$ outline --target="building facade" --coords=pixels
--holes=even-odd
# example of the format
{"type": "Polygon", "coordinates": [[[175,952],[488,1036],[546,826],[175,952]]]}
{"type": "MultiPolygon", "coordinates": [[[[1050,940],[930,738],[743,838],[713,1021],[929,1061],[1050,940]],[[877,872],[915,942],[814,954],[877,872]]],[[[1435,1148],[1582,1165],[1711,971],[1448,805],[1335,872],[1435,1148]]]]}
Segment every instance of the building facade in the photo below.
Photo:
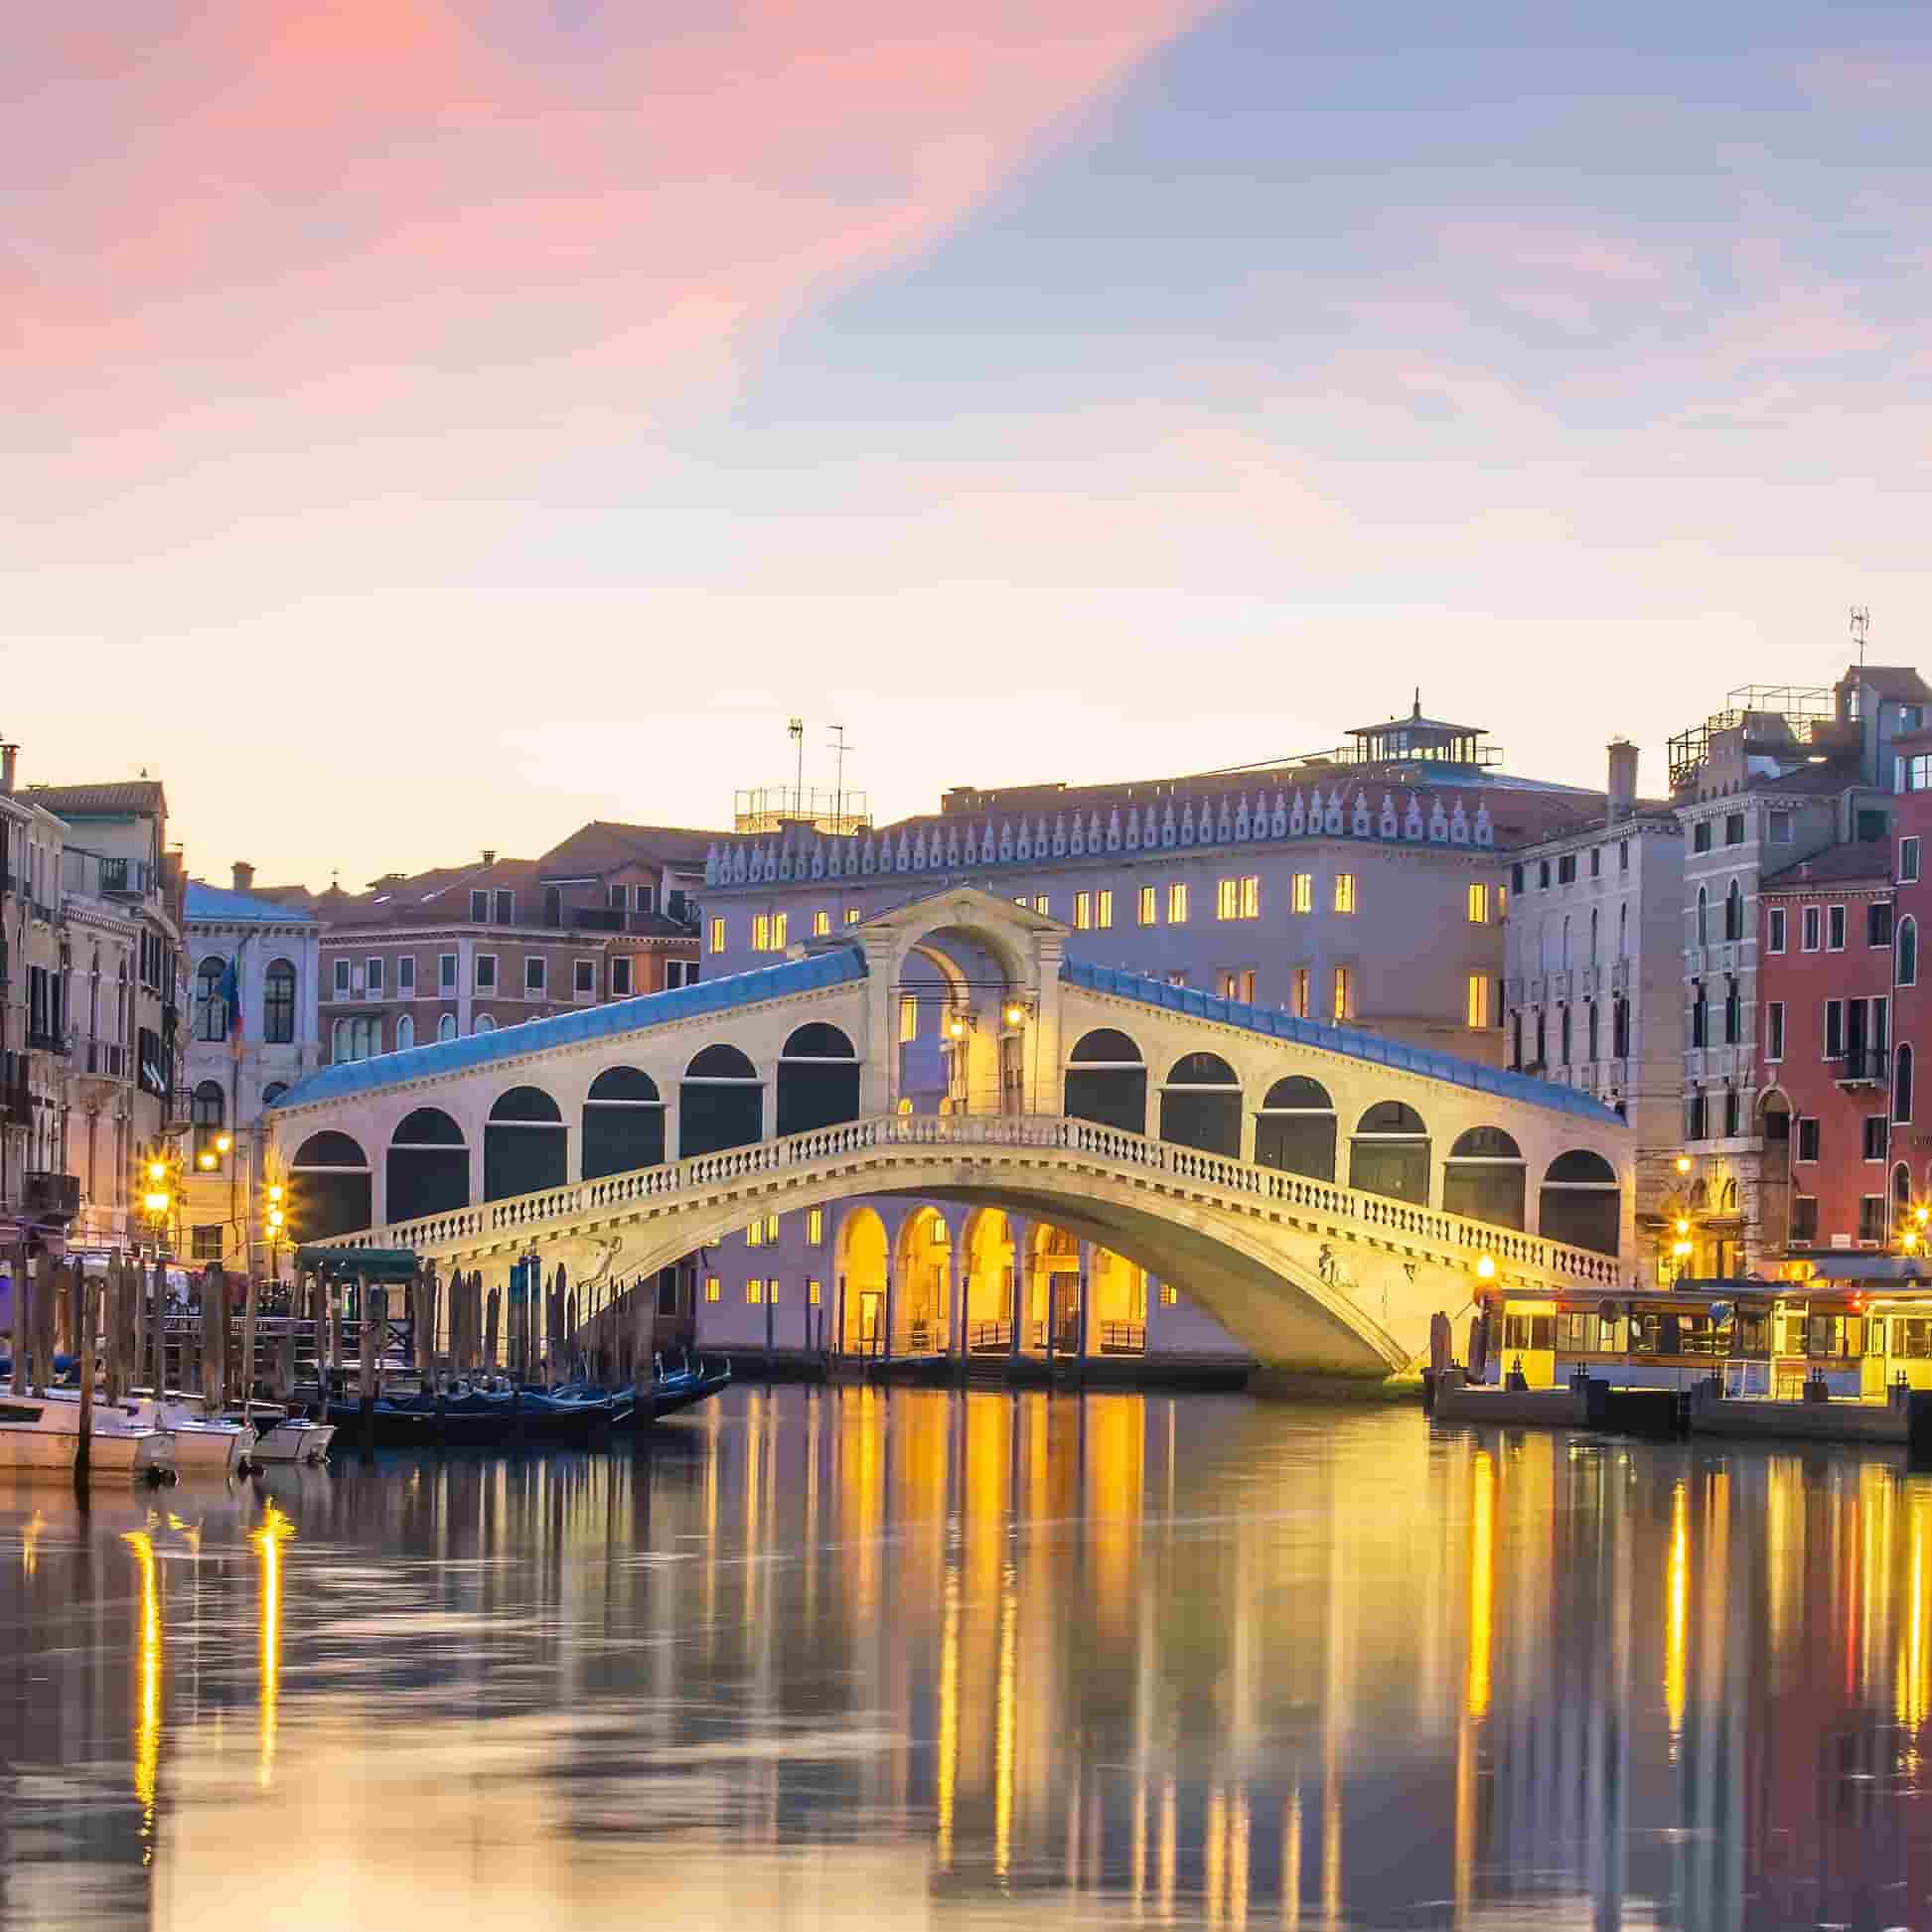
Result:
{"type": "Polygon", "coordinates": [[[702,878],[703,833],[599,821],[586,826],[538,860],[511,859],[486,849],[475,865],[377,879],[362,894],[269,888],[266,898],[311,912],[320,925],[320,1030],[324,1064],[358,1060],[694,982],[700,970],[696,894],[702,878]]]}
{"type": "MultiPolygon", "coordinates": [[[[1410,715],[1356,728],[1346,749],[1265,769],[1093,787],[953,788],[936,814],[881,827],[804,818],[716,841],[705,858],[703,927],[706,972],[739,973],[823,942],[925,892],[967,882],[1068,926],[1067,959],[1141,973],[1244,1003],[1383,1034],[1498,1067],[1503,1059],[1506,890],[1513,849],[1603,818],[1603,794],[1508,776],[1481,729],[1423,717],[1418,698],[1410,715]]],[[[864,1349],[888,1279],[935,1291],[950,1264],[977,1279],[1018,1281],[1031,1337],[1043,1337],[1071,1301],[1067,1283],[1088,1277],[1094,1323],[1112,1352],[1178,1358],[1239,1353],[1221,1326],[1188,1299],[1185,1282],[1161,1280],[1050,1222],[884,1196],[841,1214],[767,1215],[698,1259],[698,1331],[709,1346],[797,1348],[830,1282],[845,1279],[846,1347],[864,1349]]],[[[938,963],[913,959],[898,984],[895,1085],[903,1112],[938,1115],[977,1109],[946,1031],[960,988],[938,963]]],[[[1235,1107],[1228,1153],[1273,1160],[1310,1128],[1334,1128],[1323,1096],[1281,1095],[1257,1108],[1235,1107]]],[[[1149,1072],[1144,1126],[1225,1104],[1182,1069],[1149,1072]]],[[[1100,1082],[1119,1072],[1096,1062],[1075,1074],[1100,1082]]],[[[989,960],[967,972],[968,985],[995,975],[989,960]]],[[[1474,1185],[1475,1165],[1462,1161],[1455,1182],[1474,1185]]]]}
{"type": "MultiPolygon", "coordinates": [[[[1763,1003],[1758,1039],[1764,1089],[1757,1113],[1763,1135],[1760,1214],[1766,1254],[1883,1246],[1892,1238],[1888,1175],[1892,1122],[1892,1020],[1895,912],[1890,841],[1866,840],[1833,846],[1761,881],[1758,977],[1763,1003]]],[[[1912,1078],[1910,1049],[1905,1050],[1896,1097],[1910,1118],[1912,1078]]]]}
{"type": "Polygon", "coordinates": [[[1680,939],[1685,1032],[1682,1091],[1684,1155],[1689,1164],[1678,1206],[1690,1226],[1689,1271],[1715,1278],[1758,1270],[1781,1254],[1788,1230],[1789,1163],[1778,1145],[1787,1117],[1761,1055],[1761,881],[1835,845],[1889,837],[1893,741],[1922,719],[1932,693],[1908,667],[1854,667],[1832,687],[1806,690],[1748,687],[1732,692],[1724,709],[1671,742],[1674,801],[1685,835],[1685,895],[1680,939]]]}
{"type": "Polygon", "coordinates": [[[1638,1234],[1651,1256],[1669,1262],[1673,1241],[1675,1164],[1682,1137],[1681,1080],[1683,1028],[1679,948],[1684,894],[1684,836],[1671,807],[1642,803],[1637,798],[1638,753],[1622,739],[1609,746],[1606,809],[1600,819],[1521,848],[1511,855],[1505,940],[1505,1018],[1509,1067],[1591,1093],[1621,1111],[1637,1134],[1636,1207],[1638,1234]]]}
{"type": "Polygon", "coordinates": [[[311,914],[252,894],[252,868],[237,862],[229,889],[190,879],[185,894],[185,929],[191,992],[183,1081],[190,1126],[183,1158],[179,1214],[182,1253],[196,1263],[222,1262],[229,1269],[250,1272],[269,1268],[264,1188],[268,1182],[262,1110],[319,1064],[320,924],[311,914]]]}

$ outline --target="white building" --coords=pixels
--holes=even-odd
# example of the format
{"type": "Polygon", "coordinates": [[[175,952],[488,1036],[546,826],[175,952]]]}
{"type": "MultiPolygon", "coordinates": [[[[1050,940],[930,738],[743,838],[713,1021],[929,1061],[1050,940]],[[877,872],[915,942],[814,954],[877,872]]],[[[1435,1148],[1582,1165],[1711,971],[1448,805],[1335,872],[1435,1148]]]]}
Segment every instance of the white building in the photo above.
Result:
{"type": "Polygon", "coordinates": [[[186,933],[192,992],[184,1084],[191,1126],[185,1157],[181,1222],[186,1256],[197,1262],[221,1261],[231,1268],[248,1268],[263,1237],[261,1110],[321,1063],[318,1017],[320,923],[312,914],[251,895],[252,868],[236,863],[229,890],[192,879],[186,887],[186,933]],[[240,1008],[240,1027],[232,1032],[226,987],[231,966],[240,1008]]]}

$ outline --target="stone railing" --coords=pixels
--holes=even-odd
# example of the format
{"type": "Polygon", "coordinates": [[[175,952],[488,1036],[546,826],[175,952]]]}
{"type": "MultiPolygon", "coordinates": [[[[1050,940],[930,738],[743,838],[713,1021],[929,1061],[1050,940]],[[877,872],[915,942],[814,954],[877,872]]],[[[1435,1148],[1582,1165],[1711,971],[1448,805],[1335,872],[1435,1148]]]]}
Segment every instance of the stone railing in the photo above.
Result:
{"type": "Polygon", "coordinates": [[[900,1149],[975,1148],[1029,1150],[1167,1179],[1193,1191],[1253,1202],[1270,1202],[1380,1238],[1412,1242],[1433,1249],[1450,1264],[1468,1266],[1487,1254],[1501,1270],[1531,1271],[1555,1284],[1618,1285],[1616,1259],[1455,1214],[1133,1133],[1085,1119],[1051,1115],[891,1115],[877,1116],[416,1219],[345,1238],[345,1247],[439,1249],[557,1234],[632,1206],[680,1200],[699,1202],[781,1175],[796,1175],[857,1156],[900,1149]]]}

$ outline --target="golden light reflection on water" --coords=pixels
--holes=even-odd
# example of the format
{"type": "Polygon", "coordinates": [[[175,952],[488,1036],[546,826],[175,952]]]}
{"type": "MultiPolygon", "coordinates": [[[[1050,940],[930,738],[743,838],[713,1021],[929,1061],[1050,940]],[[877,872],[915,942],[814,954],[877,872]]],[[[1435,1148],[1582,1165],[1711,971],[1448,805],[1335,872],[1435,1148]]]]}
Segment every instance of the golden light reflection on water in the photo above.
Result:
{"type": "Polygon", "coordinates": [[[264,1789],[270,1782],[274,1767],[279,1721],[283,1603],[283,1546],[295,1536],[295,1526],[272,1500],[266,1506],[261,1524],[249,1538],[259,1564],[258,1670],[259,1680],[257,1778],[264,1789]]]}
{"type": "MultiPolygon", "coordinates": [[[[153,1856],[172,1921],[282,1918],[293,1896],[433,1927],[628,1925],[643,1898],[661,1927],[804,1916],[826,1925],[1106,1916],[1226,1926],[1436,1922],[1734,1924],[1765,1863],[1875,1889],[1932,1856],[1917,1779],[1932,1693],[1932,1483],[1884,1462],[1428,1433],[1418,1418],[1159,1400],[778,1391],[738,1393],[696,1426],[609,1457],[378,1462],[273,1486],[113,1534],[133,1560],[87,1569],[88,1522],[44,1499],[0,1518],[23,1560],[0,1567],[0,1632],[22,1632],[26,1765],[115,1764],[132,1861],[153,1856]],[[94,1649],[73,1643],[72,1599],[87,1606],[94,1649]],[[1841,1802],[1841,1765],[1883,1772],[1841,1802]],[[127,1699],[74,1693],[90,1671],[127,1699]]],[[[1889,1923],[1818,1890],[1816,1919],[1889,1923]]],[[[32,1829],[0,1840],[0,1861],[45,1858],[32,1829]]],[[[93,1923],[26,1913],[23,1928],[93,1923]]]]}
{"type": "Polygon", "coordinates": [[[133,1786],[141,1809],[144,1858],[151,1856],[162,1727],[163,1628],[158,1571],[152,1538],[145,1530],[123,1533],[123,1540],[134,1556],[137,1568],[138,1604],[134,1650],[137,1678],[133,1739],[133,1786]]]}

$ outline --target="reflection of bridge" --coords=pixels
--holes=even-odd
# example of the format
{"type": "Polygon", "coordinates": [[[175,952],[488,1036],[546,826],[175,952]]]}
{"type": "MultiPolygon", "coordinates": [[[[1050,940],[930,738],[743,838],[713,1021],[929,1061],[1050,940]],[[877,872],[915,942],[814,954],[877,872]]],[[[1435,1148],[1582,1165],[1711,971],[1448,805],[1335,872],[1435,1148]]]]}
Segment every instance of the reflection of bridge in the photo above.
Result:
{"type": "MultiPolygon", "coordinates": [[[[1369,1368],[1398,1363],[1421,1347],[1430,1310],[1461,1305],[1477,1256],[1491,1254],[1503,1275],[1549,1284],[1612,1284],[1630,1234],[1628,1129],[1585,1097],[1352,1029],[1336,1028],[1062,961],[1063,927],[977,890],[957,890],[894,909],[773,968],[323,1071],[291,1092],[272,1116],[304,1236],[356,1233],[500,1276],[520,1254],[622,1236],[624,1271],[651,1271],[765,1216],[885,1194],[993,1205],[1049,1221],[1185,1286],[1263,1359],[1369,1368]],[[943,973],[952,1072],[945,1114],[916,1117],[899,1112],[899,1004],[913,954],[943,973]]],[[[968,1316],[966,1282],[947,1282],[945,1336],[957,1341],[968,1316]]]]}

